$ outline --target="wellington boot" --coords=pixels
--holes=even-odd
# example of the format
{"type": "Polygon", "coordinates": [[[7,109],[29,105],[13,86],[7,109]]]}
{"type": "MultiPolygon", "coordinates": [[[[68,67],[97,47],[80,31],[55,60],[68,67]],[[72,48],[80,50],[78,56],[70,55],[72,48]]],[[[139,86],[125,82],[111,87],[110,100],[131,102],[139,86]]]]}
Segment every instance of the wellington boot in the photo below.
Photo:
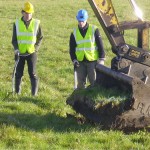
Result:
{"type": "Polygon", "coordinates": [[[31,81],[31,94],[34,96],[36,96],[38,91],[38,79],[32,78],[31,81]]]}
{"type": "Polygon", "coordinates": [[[15,93],[17,94],[21,94],[21,79],[15,79],[15,93]]]}

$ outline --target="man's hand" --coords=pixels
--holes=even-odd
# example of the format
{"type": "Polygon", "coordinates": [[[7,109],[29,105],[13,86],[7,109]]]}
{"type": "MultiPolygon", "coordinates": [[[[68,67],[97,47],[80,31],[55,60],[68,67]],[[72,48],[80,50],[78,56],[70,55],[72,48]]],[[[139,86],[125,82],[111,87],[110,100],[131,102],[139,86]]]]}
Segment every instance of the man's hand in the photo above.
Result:
{"type": "Polygon", "coordinates": [[[14,54],[17,55],[19,55],[19,50],[17,48],[15,51],[14,49],[14,54]]]}
{"type": "Polygon", "coordinates": [[[97,60],[97,63],[103,65],[104,65],[104,58],[101,58],[97,60]]]}
{"type": "Polygon", "coordinates": [[[17,61],[19,57],[19,50],[18,49],[14,51],[15,57],[15,61],[17,61]]]}
{"type": "Polygon", "coordinates": [[[79,62],[75,59],[74,61],[73,59],[73,64],[75,68],[78,68],[80,66],[79,62]]]}

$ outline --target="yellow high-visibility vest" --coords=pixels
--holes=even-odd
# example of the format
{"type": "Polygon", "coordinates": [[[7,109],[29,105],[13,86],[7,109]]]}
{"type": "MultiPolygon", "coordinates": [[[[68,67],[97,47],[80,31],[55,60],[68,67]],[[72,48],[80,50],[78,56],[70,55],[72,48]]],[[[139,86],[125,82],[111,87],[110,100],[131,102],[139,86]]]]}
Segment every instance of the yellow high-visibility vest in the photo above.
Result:
{"type": "Polygon", "coordinates": [[[73,30],[75,31],[73,32],[76,42],[77,46],[76,47],[76,56],[78,61],[82,61],[84,58],[85,56],[87,60],[90,61],[98,60],[99,56],[95,40],[95,38],[94,34],[97,27],[93,25],[90,25],[90,23],[88,29],[84,38],[82,36],[78,28],[73,30]]]}
{"type": "Polygon", "coordinates": [[[28,28],[27,29],[24,23],[21,19],[22,18],[18,19],[17,19],[15,23],[16,27],[16,31],[18,44],[19,50],[21,54],[27,53],[31,54],[31,53],[35,52],[35,48],[34,46],[36,42],[36,38],[38,27],[39,29],[40,20],[34,19],[32,19],[28,28]]]}

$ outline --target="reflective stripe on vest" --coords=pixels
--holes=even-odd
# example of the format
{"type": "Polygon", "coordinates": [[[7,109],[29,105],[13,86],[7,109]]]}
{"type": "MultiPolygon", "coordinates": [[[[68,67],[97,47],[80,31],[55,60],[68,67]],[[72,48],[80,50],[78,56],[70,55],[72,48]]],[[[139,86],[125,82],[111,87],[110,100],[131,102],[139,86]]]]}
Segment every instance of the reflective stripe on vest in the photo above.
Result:
{"type": "Polygon", "coordinates": [[[34,52],[35,51],[35,47],[34,46],[36,42],[36,38],[37,32],[39,25],[40,21],[35,19],[32,19],[28,28],[27,29],[24,23],[21,19],[17,19],[15,24],[16,26],[17,41],[18,41],[19,50],[21,54],[26,53],[30,53],[30,54],[34,52]]]}
{"type": "Polygon", "coordinates": [[[85,56],[87,60],[92,61],[97,60],[99,55],[98,56],[98,52],[95,40],[95,36],[94,36],[96,28],[94,25],[89,25],[87,32],[84,38],[82,36],[79,30],[80,29],[74,29],[74,32],[73,32],[77,46],[76,47],[76,56],[78,61],[82,61],[84,58],[85,56]]]}

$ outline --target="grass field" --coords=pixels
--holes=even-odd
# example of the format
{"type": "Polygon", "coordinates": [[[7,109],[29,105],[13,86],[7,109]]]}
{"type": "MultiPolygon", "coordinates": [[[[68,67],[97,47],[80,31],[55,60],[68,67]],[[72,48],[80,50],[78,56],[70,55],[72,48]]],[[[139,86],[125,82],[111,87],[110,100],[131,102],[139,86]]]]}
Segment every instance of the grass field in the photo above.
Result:
{"type": "MultiPolygon", "coordinates": [[[[66,105],[66,100],[73,91],[73,68],[69,54],[69,37],[73,28],[77,26],[76,15],[77,11],[82,8],[87,9],[89,13],[89,22],[98,26],[102,35],[106,52],[106,65],[109,66],[112,56],[111,47],[92,10],[87,0],[45,0],[41,1],[35,0],[31,0],[31,1],[35,7],[35,13],[33,17],[41,20],[41,25],[44,35],[44,39],[38,54],[37,72],[40,79],[39,92],[37,97],[32,97],[30,93],[30,84],[26,67],[25,69],[22,87],[22,94],[19,96],[12,96],[12,81],[11,77],[14,65],[14,61],[13,48],[11,44],[12,28],[14,22],[16,18],[21,17],[21,9],[25,1],[23,0],[0,0],[0,17],[1,21],[0,44],[0,114],[0,149],[17,150],[30,150],[34,149],[45,150],[56,150],[74,149],[93,150],[97,149],[102,150],[146,150],[150,149],[150,134],[146,131],[139,131],[135,133],[126,134],[120,131],[107,131],[101,130],[100,126],[87,123],[83,124],[78,123],[75,118],[68,118],[67,114],[77,115],[70,107],[66,105]]],[[[127,1],[121,0],[113,0],[114,4],[117,9],[116,11],[118,16],[121,21],[125,20],[134,19],[135,17],[127,1]]],[[[149,12],[150,2],[147,0],[139,1],[138,2],[144,10],[145,18],[150,18],[149,12]]],[[[127,37],[129,41],[135,43],[135,35],[128,31],[127,37]]],[[[112,97],[105,96],[105,100],[112,97]]]]}

